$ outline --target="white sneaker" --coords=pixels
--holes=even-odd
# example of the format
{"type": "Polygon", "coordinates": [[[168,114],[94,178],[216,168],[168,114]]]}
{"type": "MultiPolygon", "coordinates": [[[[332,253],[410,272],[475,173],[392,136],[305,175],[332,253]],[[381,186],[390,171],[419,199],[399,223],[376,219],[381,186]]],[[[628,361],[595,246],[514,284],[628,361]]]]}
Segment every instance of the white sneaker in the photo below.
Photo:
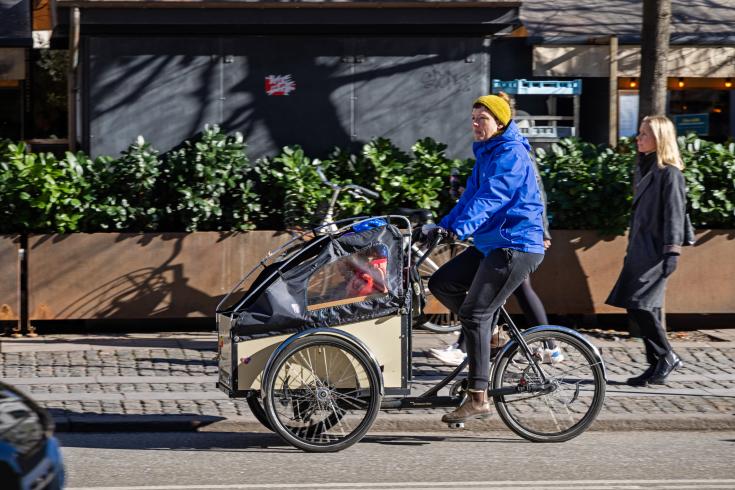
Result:
{"type": "Polygon", "coordinates": [[[455,344],[453,344],[444,349],[430,348],[428,352],[431,357],[435,358],[448,365],[458,366],[463,362],[467,355],[455,344]]]}
{"type": "Polygon", "coordinates": [[[543,362],[549,364],[556,364],[560,363],[564,361],[565,357],[558,346],[552,349],[544,349],[543,356],[543,362]]]}
{"type": "MultiPolygon", "coordinates": [[[[546,364],[551,364],[553,365],[558,364],[564,361],[565,357],[558,346],[552,349],[539,347],[533,350],[533,354],[537,361],[546,364]]],[[[515,362],[519,364],[528,364],[528,361],[523,354],[519,352],[515,358],[515,362]]]]}
{"type": "Polygon", "coordinates": [[[458,350],[459,346],[459,342],[455,342],[441,349],[437,348],[429,348],[428,350],[433,353],[448,352],[456,350],[458,350]]]}
{"type": "MultiPolygon", "coordinates": [[[[518,364],[530,364],[524,353],[519,349],[513,357],[513,361],[518,364]]],[[[536,359],[536,362],[543,361],[544,348],[538,347],[532,350],[533,357],[536,359]]]]}

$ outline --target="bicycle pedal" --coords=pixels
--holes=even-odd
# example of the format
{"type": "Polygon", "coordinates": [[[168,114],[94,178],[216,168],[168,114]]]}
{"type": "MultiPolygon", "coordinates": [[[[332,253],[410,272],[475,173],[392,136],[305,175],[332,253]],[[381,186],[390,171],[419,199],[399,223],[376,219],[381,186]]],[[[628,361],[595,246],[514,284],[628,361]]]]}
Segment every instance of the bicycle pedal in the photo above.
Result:
{"type": "Polygon", "coordinates": [[[464,422],[452,422],[447,424],[450,429],[463,429],[466,427],[465,426],[464,422]]]}

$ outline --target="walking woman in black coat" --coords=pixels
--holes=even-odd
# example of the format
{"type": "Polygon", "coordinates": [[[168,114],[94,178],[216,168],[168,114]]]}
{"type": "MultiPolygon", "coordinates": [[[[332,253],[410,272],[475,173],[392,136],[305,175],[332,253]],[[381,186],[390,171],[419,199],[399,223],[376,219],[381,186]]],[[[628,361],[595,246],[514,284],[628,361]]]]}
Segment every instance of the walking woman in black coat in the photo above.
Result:
{"type": "Polygon", "coordinates": [[[670,373],[683,364],[668,342],[662,322],[662,310],[667,279],[676,269],[684,237],[686,198],[686,188],[682,171],[684,166],[680,156],[673,123],[666,116],[649,116],[643,119],[636,141],[639,154],[638,164],[635,169],[633,206],[629,234],[629,244],[621,273],[606,303],[617,307],[626,308],[629,316],[639,327],[645,345],[646,355],[649,366],[641,375],[628,379],[628,384],[635,386],[644,386],[648,384],[663,384],[670,373]]]}

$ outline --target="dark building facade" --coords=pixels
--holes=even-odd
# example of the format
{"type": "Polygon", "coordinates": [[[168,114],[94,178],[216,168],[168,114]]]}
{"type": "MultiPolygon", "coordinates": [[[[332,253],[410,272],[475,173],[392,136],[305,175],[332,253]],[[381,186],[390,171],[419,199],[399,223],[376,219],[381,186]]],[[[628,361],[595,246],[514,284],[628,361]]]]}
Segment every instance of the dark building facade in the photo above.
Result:
{"type": "MultiPolygon", "coordinates": [[[[491,91],[492,79],[584,80],[580,99],[516,96],[517,109],[532,115],[554,114],[569,119],[575,112],[579,123],[574,134],[594,143],[608,143],[636,132],[642,6],[638,0],[544,1],[346,1],[281,2],[236,0],[221,2],[189,0],[58,0],[54,46],[71,47],[76,60],[72,140],[93,155],[115,155],[141,135],[163,152],[200,132],[206,124],[219,124],[226,132],[242,131],[248,143],[251,157],[276,154],[282,146],[299,144],[312,156],[323,156],[335,147],[354,149],[374,137],[387,137],[404,149],[426,135],[448,144],[450,157],[470,157],[469,104],[477,96],[491,91]],[[78,31],[79,43],[71,42],[78,31]]],[[[669,57],[669,115],[676,119],[692,117],[701,135],[720,141],[735,135],[735,34],[735,0],[673,0],[672,36],[669,57]]]]}
{"type": "Polygon", "coordinates": [[[24,136],[23,129],[25,116],[22,103],[24,90],[23,84],[27,77],[27,63],[28,51],[33,46],[32,34],[31,9],[29,0],[0,0],[0,138],[5,138],[18,140],[24,136]]]}
{"type": "Polygon", "coordinates": [[[106,1],[59,2],[58,39],[67,38],[77,27],[68,23],[78,8],[79,54],[76,131],[78,144],[93,155],[115,155],[141,135],[163,152],[201,131],[205,124],[219,124],[226,132],[239,131],[245,135],[251,158],[273,154],[286,145],[300,144],[310,155],[323,156],[336,147],[354,148],[375,137],[387,137],[404,149],[427,135],[448,144],[452,156],[469,156],[471,138],[467,114],[474,98],[490,90],[493,42],[518,27],[518,2],[433,3],[353,2],[346,4],[315,3],[207,2],[126,2],[123,8],[106,1]]]}

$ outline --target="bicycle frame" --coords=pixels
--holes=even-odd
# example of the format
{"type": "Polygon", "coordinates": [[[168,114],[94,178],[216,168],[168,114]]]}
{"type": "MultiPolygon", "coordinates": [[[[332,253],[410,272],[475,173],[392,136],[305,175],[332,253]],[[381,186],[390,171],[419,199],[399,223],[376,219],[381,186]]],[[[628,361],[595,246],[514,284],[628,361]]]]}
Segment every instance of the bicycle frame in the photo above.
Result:
{"type": "MultiPolygon", "coordinates": [[[[455,407],[461,403],[461,398],[449,396],[438,396],[439,391],[447,386],[463,372],[468,363],[468,359],[466,359],[448,375],[427,391],[415,397],[406,397],[396,400],[384,400],[381,409],[392,409],[439,407],[455,407]]],[[[547,390],[551,391],[554,387],[549,384],[543,371],[539,368],[538,363],[524,339],[521,331],[512,320],[505,307],[501,305],[499,317],[507,326],[510,338],[508,342],[515,341],[519,345],[529,363],[532,368],[542,381],[541,383],[527,385],[522,391],[531,392],[543,392],[547,390]]],[[[518,386],[488,390],[488,396],[490,397],[514,394],[521,392],[518,386]]],[[[495,364],[493,360],[491,367],[495,364]]]]}
{"type": "MultiPolygon", "coordinates": [[[[438,396],[439,391],[445,387],[459,376],[468,364],[468,358],[459,365],[452,372],[431,388],[417,397],[405,397],[398,400],[383,400],[382,408],[409,408],[430,407],[455,407],[462,401],[458,397],[446,396],[438,396]]],[[[517,343],[532,368],[541,381],[541,383],[526,385],[522,390],[535,392],[554,389],[548,382],[545,374],[539,367],[537,361],[523,337],[522,333],[513,321],[504,306],[501,306],[498,316],[498,325],[504,323],[507,327],[510,337],[509,342],[513,341],[517,343]]],[[[412,267],[416,272],[425,260],[426,261],[431,253],[446,236],[440,234],[430,244],[412,267]]],[[[521,392],[518,386],[505,388],[488,390],[488,397],[514,394],[521,392]]],[[[495,364],[493,360],[491,367],[495,364]]]]}

